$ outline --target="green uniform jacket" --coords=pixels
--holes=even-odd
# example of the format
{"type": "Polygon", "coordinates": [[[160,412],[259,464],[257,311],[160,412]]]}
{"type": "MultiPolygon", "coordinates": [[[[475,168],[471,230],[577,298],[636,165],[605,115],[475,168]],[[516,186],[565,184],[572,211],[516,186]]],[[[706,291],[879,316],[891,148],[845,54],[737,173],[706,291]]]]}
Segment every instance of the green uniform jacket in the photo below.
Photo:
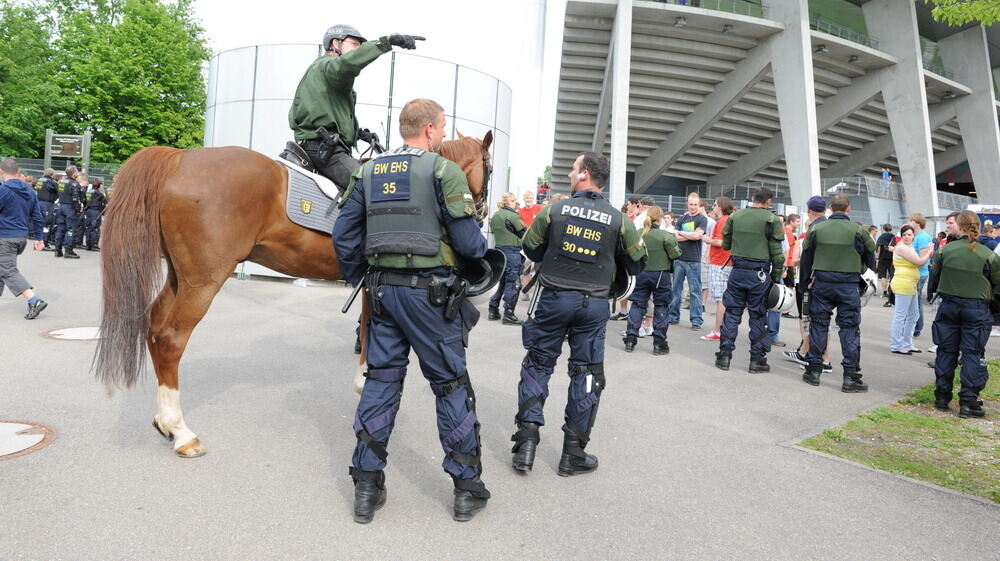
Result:
{"type": "Polygon", "coordinates": [[[731,251],[731,256],[771,262],[771,279],[779,282],[785,259],[782,249],[785,234],[780,219],[767,208],[757,207],[749,207],[733,213],[723,226],[722,239],[722,248],[731,251]]]}
{"type": "Polygon", "coordinates": [[[829,219],[809,228],[802,245],[801,270],[800,278],[808,282],[814,271],[837,273],[862,274],[866,268],[876,270],[874,241],[863,227],[851,221],[847,215],[842,213],[834,213],[829,219]]]}
{"type": "Polygon", "coordinates": [[[966,236],[946,244],[938,253],[931,265],[928,294],[935,293],[970,299],[979,299],[989,301],[993,298],[993,286],[1000,285],[1000,257],[983,245],[976,242],[970,242],[966,236]]]}
{"type": "Polygon", "coordinates": [[[658,228],[651,228],[649,232],[641,238],[644,242],[648,256],[644,271],[662,271],[671,272],[673,261],[680,257],[682,253],[674,235],[658,228]]]}
{"type": "Polygon", "coordinates": [[[518,214],[512,209],[508,207],[503,207],[496,212],[491,219],[491,227],[494,235],[496,247],[520,247],[522,238],[526,231],[526,227],[518,214]]]}
{"type": "Polygon", "coordinates": [[[345,146],[351,148],[355,144],[358,125],[355,113],[356,94],[353,89],[354,81],[362,69],[383,54],[392,50],[386,37],[366,42],[359,47],[339,57],[321,56],[310,65],[298,85],[288,118],[296,140],[318,139],[317,128],[324,127],[332,133],[338,133],[345,146]]]}

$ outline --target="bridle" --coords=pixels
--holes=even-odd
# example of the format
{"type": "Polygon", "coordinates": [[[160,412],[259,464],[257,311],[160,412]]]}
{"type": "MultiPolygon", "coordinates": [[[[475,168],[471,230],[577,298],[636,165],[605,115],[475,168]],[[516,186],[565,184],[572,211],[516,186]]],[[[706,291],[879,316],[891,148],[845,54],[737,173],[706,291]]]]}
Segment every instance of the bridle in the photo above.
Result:
{"type": "Polygon", "coordinates": [[[483,172],[483,178],[479,200],[475,202],[476,218],[481,221],[485,220],[489,211],[488,205],[489,197],[489,184],[493,170],[490,155],[488,151],[482,152],[483,172]]]}

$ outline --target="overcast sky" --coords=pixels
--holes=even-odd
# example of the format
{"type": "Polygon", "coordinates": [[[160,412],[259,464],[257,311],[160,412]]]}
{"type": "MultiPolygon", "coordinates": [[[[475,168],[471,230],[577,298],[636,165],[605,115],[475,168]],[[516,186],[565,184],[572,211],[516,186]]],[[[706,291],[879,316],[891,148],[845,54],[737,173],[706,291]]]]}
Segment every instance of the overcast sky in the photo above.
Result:
{"type": "Polygon", "coordinates": [[[372,2],[357,2],[305,0],[196,0],[195,13],[205,31],[205,36],[213,52],[254,45],[285,43],[321,43],[325,30],[334,24],[347,23],[356,26],[369,40],[392,32],[425,36],[427,40],[419,44],[415,53],[465,65],[497,77],[512,87],[513,99],[510,163],[512,170],[512,188],[534,180],[552,153],[547,146],[548,157],[540,157],[538,148],[525,142],[538,135],[525,134],[538,118],[539,93],[538,74],[524,71],[541,63],[541,46],[530,38],[539,37],[545,0],[437,0],[421,1],[379,0],[372,2]],[[528,137],[519,142],[517,136],[528,137]]]}

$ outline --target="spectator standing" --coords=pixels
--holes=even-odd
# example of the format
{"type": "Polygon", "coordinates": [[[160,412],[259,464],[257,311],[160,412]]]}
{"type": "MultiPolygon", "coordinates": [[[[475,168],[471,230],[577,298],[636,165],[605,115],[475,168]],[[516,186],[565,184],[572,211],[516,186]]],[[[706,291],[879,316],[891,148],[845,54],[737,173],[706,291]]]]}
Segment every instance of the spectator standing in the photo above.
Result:
{"type": "Polygon", "coordinates": [[[537,201],[535,193],[531,191],[525,191],[522,196],[523,204],[517,213],[526,227],[530,227],[536,217],[543,207],[537,203],[537,201]]]}
{"type": "Polygon", "coordinates": [[[994,237],[995,233],[995,227],[990,224],[984,226],[981,234],[978,238],[977,241],[985,246],[993,252],[998,247],[998,240],[994,237]]]}
{"type": "Polygon", "coordinates": [[[674,262],[673,295],[670,313],[670,324],[679,324],[682,291],[685,279],[687,280],[690,294],[689,314],[692,330],[700,330],[703,322],[702,314],[703,310],[701,299],[701,264],[702,238],[707,229],[707,219],[701,212],[699,193],[690,193],[687,200],[687,212],[677,220],[675,236],[683,254],[674,262]]]}
{"type": "Polygon", "coordinates": [[[714,229],[717,217],[713,209],[707,209],[707,202],[703,198],[700,202],[701,214],[707,219],[707,226],[702,240],[703,244],[701,256],[702,300],[703,304],[709,302],[709,251],[710,247],[709,242],[710,236],[714,229]]]}
{"type": "Polygon", "coordinates": [[[901,242],[896,245],[892,260],[896,271],[891,282],[893,291],[896,295],[896,305],[890,332],[890,351],[895,354],[903,354],[907,355],[922,352],[913,345],[913,328],[918,316],[918,304],[916,300],[920,297],[917,291],[919,276],[918,268],[926,263],[931,258],[932,248],[927,246],[918,254],[915,249],[913,227],[904,224],[900,231],[901,242]]]}
{"type": "Polygon", "coordinates": [[[43,235],[44,221],[37,197],[31,185],[25,182],[16,161],[12,159],[7,159],[0,162],[0,172],[4,181],[0,187],[0,295],[7,288],[16,296],[24,297],[27,301],[27,313],[24,319],[33,320],[47,307],[47,303],[36,295],[31,285],[19,271],[17,265],[17,258],[25,249],[28,237],[34,238],[34,250],[39,251],[44,248],[43,235]]]}
{"type": "MultiPolygon", "coordinates": [[[[925,248],[930,247],[932,242],[930,235],[924,230],[926,226],[926,219],[922,213],[914,213],[909,216],[907,223],[914,229],[913,249],[921,255],[925,248]]],[[[918,314],[918,318],[914,328],[913,337],[919,337],[923,329],[924,323],[924,316],[923,301],[920,297],[923,292],[926,285],[929,273],[929,264],[926,263],[919,268],[919,273],[920,277],[917,284],[918,314]]]]}
{"type": "Polygon", "coordinates": [[[713,206],[713,211],[718,217],[708,242],[709,246],[709,274],[708,279],[710,300],[715,303],[715,322],[713,331],[701,337],[700,340],[711,341],[719,341],[721,328],[725,310],[723,303],[723,298],[732,268],[730,256],[731,252],[723,247],[722,233],[726,223],[734,211],[733,201],[728,197],[721,196],[715,199],[713,206]]]}
{"type": "MultiPolygon", "coordinates": [[[[768,309],[767,312],[767,322],[768,336],[772,346],[777,347],[785,347],[786,343],[779,338],[781,313],[780,312],[768,309]]],[[[787,255],[789,247],[785,238],[784,227],[784,216],[777,215],[781,225],[781,248],[783,259],[780,268],[777,264],[773,267],[780,270],[779,279],[774,282],[783,282],[784,272],[784,264],[787,259],[787,255]]]]}

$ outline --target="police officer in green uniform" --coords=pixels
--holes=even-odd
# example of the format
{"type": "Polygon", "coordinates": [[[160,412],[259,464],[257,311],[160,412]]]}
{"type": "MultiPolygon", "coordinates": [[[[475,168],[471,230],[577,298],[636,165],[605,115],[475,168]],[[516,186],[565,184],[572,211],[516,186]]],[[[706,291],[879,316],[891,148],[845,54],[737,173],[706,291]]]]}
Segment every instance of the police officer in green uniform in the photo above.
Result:
{"type": "Polygon", "coordinates": [[[722,248],[731,251],[732,269],[723,298],[725,312],[720,331],[720,350],[716,354],[716,366],[724,371],[729,369],[744,308],[748,311],[751,343],[749,373],[762,373],[770,371],[766,356],[772,346],[767,327],[767,301],[772,284],[781,282],[784,261],[784,257],[781,245],[785,235],[781,221],[770,209],[773,193],[769,188],[761,187],[753,193],[751,207],[740,210],[730,216],[723,228],[722,248]]]}
{"type": "Polygon", "coordinates": [[[489,320],[500,320],[499,305],[502,297],[504,304],[504,312],[501,322],[506,325],[520,325],[521,321],[514,312],[518,299],[519,289],[519,274],[522,260],[521,253],[521,240],[526,230],[524,223],[513,207],[517,199],[513,193],[504,193],[499,204],[500,208],[491,218],[491,226],[494,236],[496,248],[504,254],[506,261],[504,271],[495,293],[489,302],[489,320]]]}
{"type": "Polygon", "coordinates": [[[558,469],[560,477],[592,472],[598,465],[597,457],[585,452],[595,421],[601,395],[606,385],[604,355],[607,323],[610,315],[608,296],[619,263],[631,276],[641,271],[646,255],[645,247],[632,222],[606,200],[601,190],[609,175],[608,159],[598,154],[587,152],[578,157],[569,176],[573,192],[572,197],[543,208],[524,237],[522,247],[528,258],[540,264],[538,276],[542,289],[534,315],[522,324],[522,339],[527,352],[522,363],[518,388],[519,408],[514,418],[519,430],[511,437],[514,442],[512,464],[517,471],[531,471],[540,436],[539,429],[544,424],[543,407],[548,394],[548,384],[567,334],[570,348],[568,364],[570,381],[565,415],[563,449],[558,469]]]}
{"type": "Polygon", "coordinates": [[[415,41],[424,38],[406,35],[394,34],[368,42],[355,27],[348,25],[334,25],[324,34],[323,45],[326,52],[309,66],[297,87],[288,118],[296,140],[310,157],[319,172],[330,179],[341,189],[347,188],[352,172],[361,164],[350,155],[359,137],[359,128],[355,113],[356,93],[353,89],[354,81],[365,67],[394,46],[410,49],[415,49],[415,41]],[[322,137],[320,128],[329,133],[327,138],[322,137]]]}
{"type": "Polygon", "coordinates": [[[822,358],[826,350],[829,326],[833,310],[837,308],[837,321],[843,356],[842,365],[844,369],[842,391],[846,393],[866,392],[869,388],[862,380],[860,365],[860,327],[861,315],[860,294],[867,287],[860,275],[867,269],[876,270],[874,242],[863,226],[851,221],[849,216],[850,204],[847,196],[839,194],[832,197],[830,206],[832,213],[829,219],[809,229],[802,247],[800,279],[809,295],[808,313],[810,317],[808,363],[802,380],[811,385],[818,386],[823,367],[822,358]]]}
{"type": "Polygon", "coordinates": [[[647,210],[643,231],[641,237],[647,251],[647,258],[644,269],[636,276],[634,289],[629,297],[630,306],[627,321],[626,334],[623,340],[625,352],[633,352],[636,345],[642,321],[646,315],[649,301],[651,297],[654,305],[653,320],[653,355],[669,354],[669,345],[667,341],[667,331],[669,327],[669,308],[672,298],[672,281],[671,274],[674,261],[682,255],[675,236],[659,228],[663,213],[660,207],[654,205],[647,210]]]}
{"type": "Polygon", "coordinates": [[[935,409],[948,412],[953,395],[954,372],[961,356],[961,388],[959,392],[959,416],[963,418],[986,416],[979,395],[986,385],[989,375],[984,359],[985,347],[989,339],[992,319],[990,302],[995,299],[994,292],[1000,284],[1000,258],[987,247],[977,242],[979,219],[974,212],[966,210],[947,215],[947,227],[948,237],[956,237],[940,250],[931,267],[928,296],[931,301],[935,292],[942,299],[932,328],[933,341],[938,346],[934,366],[936,379],[935,396],[935,409]]]}
{"type": "Polygon", "coordinates": [[[416,99],[406,104],[398,118],[405,145],[377,156],[354,173],[332,233],[340,270],[346,279],[356,285],[364,279],[371,315],[368,327],[367,372],[354,423],[357,441],[350,473],[355,483],[354,520],[367,524],[386,499],[384,468],[388,453],[388,443],[399,406],[411,348],[416,352],[422,372],[436,397],[438,431],[444,453],[443,468],[454,479],[454,520],[467,521],[491,497],[482,480],[479,428],[473,389],[466,367],[467,328],[479,318],[474,306],[463,298],[466,285],[455,273],[464,261],[483,258],[488,247],[475,216],[475,205],[464,174],[458,166],[433,152],[444,136],[444,110],[432,100],[416,99]]]}

